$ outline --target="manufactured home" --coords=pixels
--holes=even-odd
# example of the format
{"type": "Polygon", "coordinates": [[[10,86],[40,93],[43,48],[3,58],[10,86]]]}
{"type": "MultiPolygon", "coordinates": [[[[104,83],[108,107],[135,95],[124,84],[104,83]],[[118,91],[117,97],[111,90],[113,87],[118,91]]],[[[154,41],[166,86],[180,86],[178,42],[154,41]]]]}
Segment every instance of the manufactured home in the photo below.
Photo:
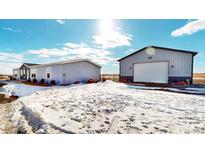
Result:
{"type": "Polygon", "coordinates": [[[118,60],[119,64],[120,80],[124,82],[143,82],[166,83],[175,83],[181,81],[185,81],[191,84],[192,84],[193,78],[193,70],[194,56],[198,53],[194,51],[189,51],[177,49],[169,48],[154,46],[147,46],[137,51],[118,60]]]}
{"type": "Polygon", "coordinates": [[[21,66],[21,67],[14,69],[13,70],[13,77],[18,80],[28,80],[30,76],[30,67],[35,65],[39,65],[37,64],[27,63],[23,63],[21,66]]]}
{"type": "Polygon", "coordinates": [[[58,84],[67,84],[72,83],[77,81],[81,82],[85,82],[90,79],[97,81],[101,80],[100,79],[100,74],[101,66],[92,61],[88,59],[74,59],[76,60],[72,60],[43,64],[38,64],[27,67],[25,71],[25,64],[22,65],[19,69],[15,69],[13,70],[14,74],[14,77],[16,77],[21,80],[25,80],[32,79],[30,80],[36,79],[39,83],[42,78],[46,81],[44,82],[50,83],[53,79],[58,84]],[[17,77],[20,76],[20,78],[17,77]],[[21,74],[24,73],[23,75],[21,74]]]}

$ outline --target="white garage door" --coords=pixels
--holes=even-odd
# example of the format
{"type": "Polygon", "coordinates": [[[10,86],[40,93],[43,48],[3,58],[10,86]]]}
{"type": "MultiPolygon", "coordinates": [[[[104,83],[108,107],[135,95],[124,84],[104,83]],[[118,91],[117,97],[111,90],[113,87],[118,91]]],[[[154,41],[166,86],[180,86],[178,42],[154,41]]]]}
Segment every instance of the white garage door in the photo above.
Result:
{"type": "Polygon", "coordinates": [[[140,63],[134,64],[134,82],[149,82],[164,83],[168,83],[168,62],[153,62],[149,63],[140,63]]]}

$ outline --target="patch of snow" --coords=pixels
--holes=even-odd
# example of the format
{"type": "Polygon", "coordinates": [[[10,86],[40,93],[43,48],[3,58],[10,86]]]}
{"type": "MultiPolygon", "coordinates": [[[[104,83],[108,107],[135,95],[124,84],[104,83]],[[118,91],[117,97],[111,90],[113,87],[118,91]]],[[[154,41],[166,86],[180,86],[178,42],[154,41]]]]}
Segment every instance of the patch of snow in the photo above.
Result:
{"type": "Polygon", "coordinates": [[[189,93],[192,94],[204,94],[205,96],[205,88],[185,88],[185,90],[178,89],[176,88],[160,87],[148,87],[144,86],[132,85],[127,86],[130,88],[137,89],[152,90],[165,90],[173,92],[189,93]]]}
{"type": "Polygon", "coordinates": [[[103,82],[93,84],[79,85],[73,87],[53,88],[46,91],[38,91],[29,96],[22,97],[15,101],[15,107],[14,105],[15,112],[14,121],[18,122],[19,118],[23,116],[36,131],[33,133],[205,133],[205,96],[200,96],[192,95],[158,91],[136,89],[121,83],[117,83],[110,81],[103,82]]]}
{"type": "Polygon", "coordinates": [[[186,88],[186,90],[196,91],[205,93],[205,88],[186,88]]]}
{"type": "Polygon", "coordinates": [[[32,86],[24,84],[19,84],[15,83],[11,84],[10,82],[10,84],[2,86],[1,89],[0,93],[3,94],[7,95],[5,96],[10,96],[12,95],[22,97],[22,96],[26,96],[30,95],[35,92],[41,90],[46,90],[50,89],[50,87],[34,86],[32,86]]]}

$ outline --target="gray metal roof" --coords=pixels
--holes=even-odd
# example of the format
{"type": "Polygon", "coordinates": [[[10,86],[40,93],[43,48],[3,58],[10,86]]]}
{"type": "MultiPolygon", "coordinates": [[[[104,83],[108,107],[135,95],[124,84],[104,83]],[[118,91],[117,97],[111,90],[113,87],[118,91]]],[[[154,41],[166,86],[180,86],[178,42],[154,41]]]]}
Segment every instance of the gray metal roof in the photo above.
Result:
{"type": "Polygon", "coordinates": [[[159,49],[163,49],[177,52],[181,52],[191,54],[194,56],[197,54],[198,54],[198,52],[185,50],[170,48],[165,47],[153,46],[147,46],[145,47],[140,49],[122,58],[117,61],[120,61],[135,54],[144,50],[144,49],[152,47],[152,48],[159,49]]]}
{"type": "Polygon", "coordinates": [[[73,59],[65,61],[55,62],[51,63],[41,64],[30,66],[30,68],[41,67],[45,66],[49,66],[61,64],[75,63],[76,62],[86,61],[95,65],[99,67],[102,67],[100,65],[94,62],[89,59],[85,58],[81,58],[83,59],[73,59]]]}

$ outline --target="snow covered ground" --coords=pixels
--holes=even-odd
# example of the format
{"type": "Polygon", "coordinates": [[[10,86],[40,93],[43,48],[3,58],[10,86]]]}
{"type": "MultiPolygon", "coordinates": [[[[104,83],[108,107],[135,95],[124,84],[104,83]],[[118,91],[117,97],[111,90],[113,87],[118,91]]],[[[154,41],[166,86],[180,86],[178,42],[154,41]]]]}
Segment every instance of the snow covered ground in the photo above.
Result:
{"type": "Polygon", "coordinates": [[[26,96],[30,95],[39,90],[47,90],[51,87],[34,86],[32,86],[24,84],[9,82],[5,82],[9,85],[4,85],[4,86],[0,88],[0,93],[2,94],[6,94],[4,95],[10,96],[12,95],[22,97],[22,96],[26,96]]]}
{"type": "Polygon", "coordinates": [[[72,87],[54,88],[42,91],[38,91],[29,96],[21,97],[13,103],[15,113],[13,117],[13,122],[20,127],[27,130],[27,132],[42,133],[205,133],[205,96],[201,96],[159,91],[135,89],[124,84],[107,81],[103,83],[80,85],[72,87]]]}
{"type": "Polygon", "coordinates": [[[204,93],[205,95],[205,88],[186,88],[186,90],[194,91],[200,93],[204,93]]]}
{"type": "Polygon", "coordinates": [[[184,90],[176,88],[160,87],[147,87],[143,85],[129,85],[129,88],[139,89],[152,90],[160,90],[173,92],[177,92],[191,94],[198,94],[205,95],[205,88],[190,88],[192,87],[188,88],[185,88],[184,90]]]}
{"type": "Polygon", "coordinates": [[[14,131],[14,128],[11,121],[12,115],[12,105],[9,103],[1,103],[1,100],[0,102],[0,134],[11,133],[15,132],[14,131]]]}

